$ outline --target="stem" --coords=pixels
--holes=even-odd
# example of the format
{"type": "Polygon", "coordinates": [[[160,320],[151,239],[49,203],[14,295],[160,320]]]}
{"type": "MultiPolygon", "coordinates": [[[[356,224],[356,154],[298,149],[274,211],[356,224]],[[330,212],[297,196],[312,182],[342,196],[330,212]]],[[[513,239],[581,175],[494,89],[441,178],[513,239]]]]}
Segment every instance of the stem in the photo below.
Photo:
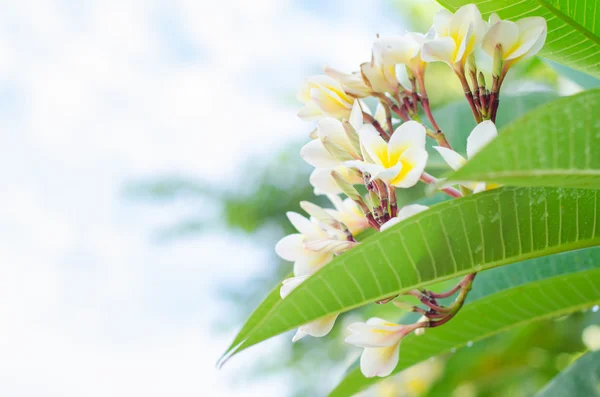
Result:
{"type": "MultiPolygon", "coordinates": [[[[447,188],[438,189],[450,196],[456,198],[462,197],[463,196],[461,192],[460,191],[456,189],[451,187],[447,187],[447,188]]],[[[428,184],[435,184],[439,181],[436,178],[426,172],[423,172],[421,176],[420,180],[428,184]]]]}
{"type": "Polygon", "coordinates": [[[419,76],[417,80],[421,94],[421,104],[424,111],[428,119],[432,126],[435,130],[435,134],[430,136],[437,141],[440,146],[452,149],[451,145],[446,138],[443,132],[437,123],[435,119],[431,110],[430,105],[425,86],[424,79],[422,76],[419,76]]]}
{"type": "Polygon", "coordinates": [[[374,127],[380,134],[384,140],[389,141],[390,136],[381,126],[377,120],[376,120],[370,115],[364,112],[363,113],[363,118],[366,123],[371,123],[374,127]]]}
{"type": "Polygon", "coordinates": [[[466,98],[470,106],[475,119],[477,123],[480,123],[482,120],[481,116],[474,102],[473,95],[464,74],[464,66],[461,65],[459,69],[455,69],[455,72],[460,81],[466,98]]]}

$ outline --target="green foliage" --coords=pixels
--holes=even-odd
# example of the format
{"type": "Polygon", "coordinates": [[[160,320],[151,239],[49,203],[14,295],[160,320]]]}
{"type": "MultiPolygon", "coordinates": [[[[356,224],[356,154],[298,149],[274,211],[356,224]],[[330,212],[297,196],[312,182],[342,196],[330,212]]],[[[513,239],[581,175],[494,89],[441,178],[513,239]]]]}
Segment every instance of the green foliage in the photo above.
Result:
{"type": "Polygon", "coordinates": [[[498,0],[437,0],[441,5],[453,11],[466,4],[475,4],[480,10],[485,19],[494,11],[503,19],[516,20],[523,17],[540,16],[546,19],[548,27],[548,36],[544,47],[540,53],[541,55],[594,76],[600,77],[600,39],[599,6],[597,0],[518,0],[514,1],[498,0]]]}
{"type": "Polygon", "coordinates": [[[257,329],[230,353],[235,353],[280,333],[324,316],[345,311],[416,288],[469,273],[544,255],[597,245],[600,241],[600,229],[596,229],[598,210],[597,192],[588,190],[539,188],[535,189],[505,188],[438,204],[429,210],[408,219],[386,231],[367,239],[357,247],[335,259],[298,287],[284,300],[272,308],[257,329]]]}
{"type": "MultiPolygon", "coordinates": [[[[580,251],[564,253],[548,257],[534,259],[481,273],[468,298],[467,303],[458,316],[452,322],[441,327],[428,330],[421,336],[411,335],[402,341],[399,365],[394,369],[397,373],[428,358],[455,351],[474,342],[528,323],[532,323],[541,319],[561,315],[588,307],[600,302],[600,292],[595,285],[600,279],[600,248],[596,247],[580,251]]],[[[352,370],[330,395],[339,397],[352,395],[365,388],[382,380],[382,378],[365,378],[358,368],[352,370]]]]}
{"type": "Polygon", "coordinates": [[[597,115],[600,110],[600,90],[592,90],[570,97],[562,98],[540,107],[512,123],[501,131],[498,138],[493,141],[457,172],[451,175],[449,179],[456,181],[482,181],[521,186],[564,186],[590,188],[600,188],[600,158],[597,154],[600,150],[600,120],[597,115]]]}
{"type": "Polygon", "coordinates": [[[552,397],[575,396],[596,396],[600,395],[600,351],[596,351],[584,355],[547,385],[544,389],[538,392],[534,397],[552,397]]]}

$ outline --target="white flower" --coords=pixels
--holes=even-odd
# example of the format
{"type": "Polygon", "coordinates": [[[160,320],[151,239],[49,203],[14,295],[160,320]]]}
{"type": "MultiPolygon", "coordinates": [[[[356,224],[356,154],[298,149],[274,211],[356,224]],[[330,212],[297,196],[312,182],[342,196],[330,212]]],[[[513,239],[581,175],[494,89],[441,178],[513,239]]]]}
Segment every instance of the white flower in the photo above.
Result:
{"type": "Polygon", "coordinates": [[[399,350],[401,339],[411,331],[405,326],[389,322],[379,318],[371,318],[365,323],[354,323],[347,327],[350,334],[346,337],[345,342],[356,346],[364,348],[360,361],[360,367],[362,372],[365,377],[372,377],[376,376],[383,377],[387,376],[393,371],[397,364],[399,359],[399,350]]]}
{"type": "Polygon", "coordinates": [[[308,335],[315,337],[321,337],[326,335],[330,332],[333,327],[338,316],[338,314],[333,314],[303,325],[299,327],[297,331],[292,340],[292,342],[296,342],[301,339],[308,335]]]}
{"type": "Polygon", "coordinates": [[[381,59],[382,64],[387,65],[392,65],[401,64],[405,65],[416,75],[423,74],[426,65],[420,55],[421,50],[425,42],[433,37],[433,29],[426,35],[419,33],[408,32],[403,35],[394,35],[381,37],[376,40],[374,45],[373,50],[377,57],[381,59]]]}
{"type": "Polygon", "coordinates": [[[343,193],[331,175],[331,171],[335,171],[342,175],[346,181],[352,184],[362,184],[364,181],[357,173],[353,172],[345,165],[340,165],[334,168],[316,168],[311,174],[309,178],[309,183],[313,186],[315,195],[332,194],[339,194],[343,193]]]}
{"type": "MultiPolygon", "coordinates": [[[[294,343],[307,335],[315,337],[321,337],[327,335],[331,330],[339,314],[333,314],[303,325],[299,327],[292,340],[294,343]]],[[[283,300],[297,287],[310,276],[306,275],[304,276],[294,277],[286,279],[282,282],[282,286],[280,289],[280,295],[283,300]]]]}
{"type": "Polygon", "coordinates": [[[352,242],[336,240],[326,233],[316,220],[310,220],[294,212],[288,212],[287,217],[299,233],[289,235],[283,238],[276,244],[275,251],[281,258],[294,262],[294,275],[299,276],[310,275],[332,260],[334,254],[344,251],[352,246],[352,242]]]}
{"type": "MultiPolygon", "coordinates": [[[[486,120],[476,126],[467,139],[467,143],[466,147],[467,151],[467,158],[470,159],[497,136],[497,130],[495,125],[491,120],[486,120]]],[[[453,170],[457,170],[463,166],[468,160],[453,150],[443,147],[435,146],[433,148],[437,150],[445,161],[453,170]]],[[[475,193],[496,187],[497,185],[486,185],[485,183],[479,182],[477,183],[463,184],[468,188],[474,191],[475,193]]]]}
{"type": "Polygon", "coordinates": [[[424,211],[428,209],[429,207],[417,204],[413,204],[402,207],[399,211],[396,216],[386,222],[381,226],[380,231],[383,231],[412,216],[424,211]]]}
{"type": "Polygon", "coordinates": [[[376,131],[368,130],[361,131],[360,139],[364,161],[348,161],[346,165],[357,168],[364,172],[370,173],[373,179],[380,179],[393,186],[401,188],[408,188],[413,186],[418,182],[426,164],[428,154],[425,149],[426,131],[424,126],[415,121],[409,121],[404,123],[395,130],[390,139],[389,143],[385,142],[376,131]]]}
{"type": "Polygon", "coordinates": [[[376,93],[396,93],[399,87],[399,83],[396,74],[396,65],[392,63],[387,64],[383,63],[382,54],[380,48],[373,46],[371,62],[361,63],[361,73],[366,84],[376,93]]]}
{"type": "Polygon", "coordinates": [[[340,119],[349,117],[352,107],[353,99],[345,93],[343,88],[338,81],[331,77],[326,75],[320,75],[307,78],[296,97],[305,105],[297,115],[304,120],[311,120],[318,119],[324,116],[328,116],[340,119]]]}
{"type": "Polygon", "coordinates": [[[346,225],[352,234],[355,236],[369,226],[369,223],[357,204],[352,199],[348,198],[342,200],[338,195],[328,195],[328,197],[335,207],[335,210],[327,210],[336,220],[346,225]]]}
{"type": "Polygon", "coordinates": [[[515,22],[500,19],[495,13],[490,16],[490,28],[483,38],[482,44],[482,48],[489,56],[493,58],[495,48],[499,43],[502,47],[502,61],[510,61],[511,64],[519,60],[528,58],[536,54],[543,46],[545,42],[547,33],[547,27],[546,20],[542,17],[529,17],[523,18],[515,22]]]}
{"type": "Polygon", "coordinates": [[[333,78],[339,82],[342,86],[344,90],[347,94],[357,98],[361,98],[369,96],[372,94],[372,90],[365,83],[362,77],[360,72],[358,72],[347,74],[326,66],[324,69],[325,74],[333,78]]]}
{"type": "MultiPolygon", "coordinates": [[[[317,132],[317,138],[304,145],[300,152],[302,157],[306,162],[315,167],[332,169],[340,165],[343,160],[338,159],[337,153],[332,153],[328,150],[326,145],[330,143],[340,150],[346,152],[349,158],[359,159],[360,155],[350,140],[341,121],[331,117],[325,117],[318,121],[317,132]]],[[[375,128],[368,124],[363,124],[363,119],[362,110],[358,100],[355,100],[348,120],[350,124],[356,132],[368,128],[375,128]]]]}
{"type": "Polygon", "coordinates": [[[452,67],[456,64],[464,64],[467,58],[480,43],[486,30],[486,25],[482,18],[480,13],[476,6],[472,4],[468,4],[458,9],[454,15],[447,10],[443,9],[437,12],[434,17],[434,25],[436,36],[433,40],[428,41],[424,43],[422,51],[422,59],[427,62],[443,61],[452,67]]]}

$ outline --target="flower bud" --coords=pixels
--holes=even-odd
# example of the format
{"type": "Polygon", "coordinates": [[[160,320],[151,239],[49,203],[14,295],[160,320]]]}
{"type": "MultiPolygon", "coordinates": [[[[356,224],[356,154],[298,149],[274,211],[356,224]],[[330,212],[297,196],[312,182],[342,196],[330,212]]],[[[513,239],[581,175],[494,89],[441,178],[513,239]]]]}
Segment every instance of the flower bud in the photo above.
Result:
{"type": "Polygon", "coordinates": [[[332,226],[340,223],[332,217],[329,213],[319,206],[307,201],[301,201],[300,206],[303,210],[311,216],[319,221],[332,226]]]}
{"type": "Polygon", "coordinates": [[[347,196],[353,200],[358,202],[362,202],[362,198],[359,192],[355,189],[353,185],[348,182],[339,172],[335,171],[331,171],[331,175],[338,186],[347,196]]]}
{"type": "Polygon", "coordinates": [[[371,190],[368,194],[370,203],[371,203],[372,208],[376,208],[380,207],[381,203],[379,198],[375,192],[371,190]]]}
{"type": "Polygon", "coordinates": [[[494,49],[493,58],[493,62],[492,73],[493,77],[499,77],[502,75],[502,71],[503,59],[502,61],[503,53],[502,44],[497,44],[494,49]]]}
{"type": "Polygon", "coordinates": [[[360,142],[359,136],[355,129],[350,122],[346,121],[343,121],[343,127],[347,137],[349,141],[356,153],[360,155],[361,151],[360,142]]]}
{"type": "Polygon", "coordinates": [[[474,53],[472,53],[467,57],[466,68],[466,69],[469,74],[469,75],[476,76],[477,74],[477,67],[474,53]]]}
{"type": "Polygon", "coordinates": [[[339,161],[342,162],[354,160],[354,157],[348,153],[345,149],[335,143],[330,139],[323,137],[321,141],[326,150],[334,157],[339,161]]]}
{"type": "Polygon", "coordinates": [[[483,73],[481,72],[479,72],[478,76],[477,74],[477,79],[479,87],[481,88],[485,88],[486,86],[485,78],[483,73]]]}

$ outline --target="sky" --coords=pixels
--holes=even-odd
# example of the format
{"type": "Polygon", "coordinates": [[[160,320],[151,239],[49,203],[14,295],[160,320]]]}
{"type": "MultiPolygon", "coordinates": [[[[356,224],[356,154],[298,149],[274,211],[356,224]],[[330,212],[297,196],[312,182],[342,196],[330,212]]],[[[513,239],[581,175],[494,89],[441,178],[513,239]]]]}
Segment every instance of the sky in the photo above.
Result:
{"type": "Polygon", "coordinates": [[[401,23],[388,2],[345,0],[316,1],[264,0],[187,1],[147,0],[76,1],[72,0],[4,1],[0,10],[0,163],[0,177],[4,185],[0,200],[0,396],[74,396],[280,396],[285,388],[285,379],[268,379],[242,385],[235,381],[237,371],[267,355],[275,343],[289,343],[281,338],[240,355],[218,372],[214,365],[235,332],[217,333],[212,325],[228,314],[214,292],[214,286],[258,273],[271,250],[220,232],[159,245],[152,237],[156,230],[194,208],[184,201],[164,209],[123,198],[123,187],[133,181],[175,172],[230,186],[239,183],[240,168],[249,155],[272,156],[290,140],[303,138],[312,127],[298,119],[294,93],[305,76],[318,73],[325,63],[350,72],[369,58],[370,45],[376,33],[400,33],[401,23]]]}

